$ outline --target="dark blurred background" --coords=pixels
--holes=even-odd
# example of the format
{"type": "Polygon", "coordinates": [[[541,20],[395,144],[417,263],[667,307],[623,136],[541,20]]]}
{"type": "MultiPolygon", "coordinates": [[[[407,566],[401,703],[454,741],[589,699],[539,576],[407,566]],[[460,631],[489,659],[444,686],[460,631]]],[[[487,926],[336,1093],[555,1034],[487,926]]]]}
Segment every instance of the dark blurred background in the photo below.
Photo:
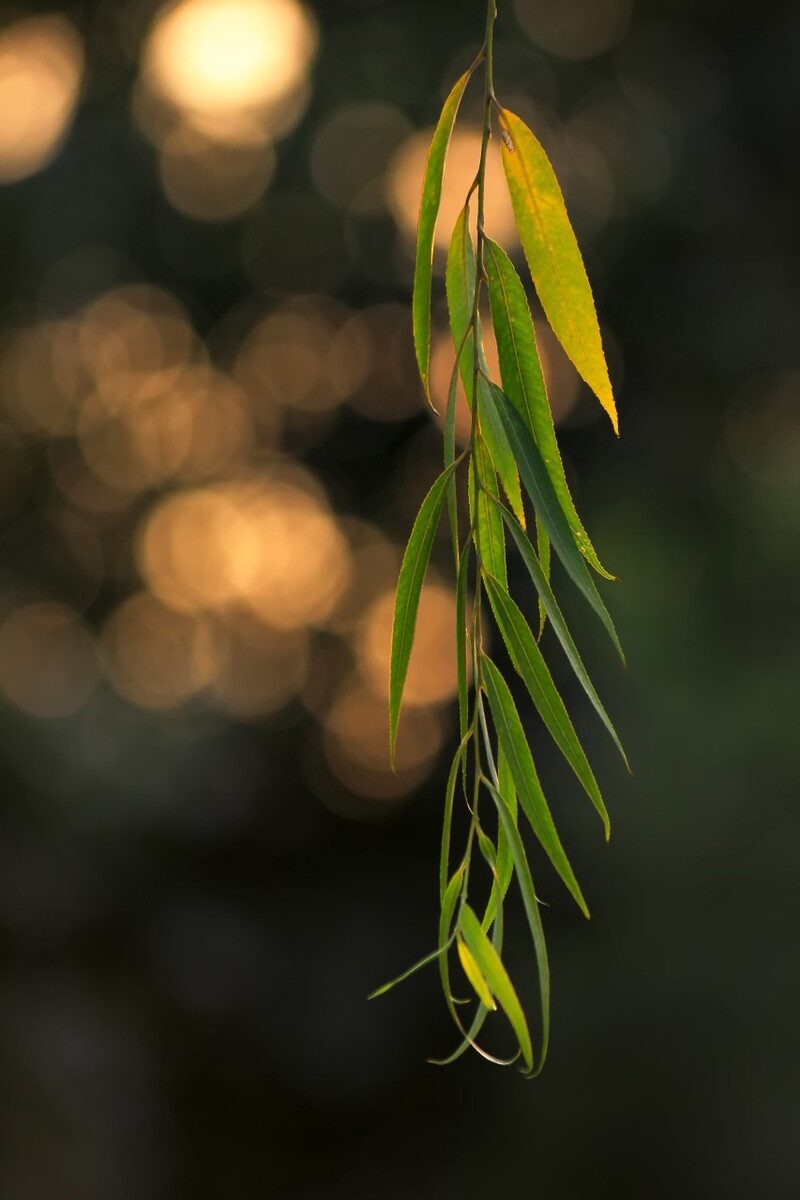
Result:
{"type": "MultiPolygon", "coordinates": [[[[481,44],[483,0],[179,0],[114,0],[42,6],[8,1],[0,13],[0,1033],[0,1192],[5,1200],[486,1197],[507,1188],[548,1198],[800,1196],[798,672],[800,290],[798,284],[800,5],[791,0],[499,0],[496,73],[500,99],[531,123],[556,163],[598,300],[622,420],[620,441],[540,325],[543,354],[573,490],[601,555],[623,579],[605,590],[629,657],[623,673],[578,604],[569,605],[580,643],[633,761],[630,779],[548,640],[548,651],[603,784],[615,831],[607,848],[598,823],[531,717],[531,739],[594,918],[585,924],[537,858],[554,974],[552,1055],[534,1084],[468,1056],[444,1071],[424,1061],[454,1046],[433,971],[368,1005],[366,993],[434,945],[440,802],[454,738],[451,578],[444,532],[424,595],[396,779],[386,761],[387,640],[398,559],[419,502],[438,468],[441,441],[414,374],[409,309],[414,227],[425,147],[444,95],[481,44]]],[[[450,370],[439,258],[476,160],[481,87],[468,95],[452,150],[437,256],[433,372],[440,389],[450,370]]],[[[535,988],[520,913],[511,905],[509,955],[523,990],[535,988]]],[[[491,159],[489,231],[514,244],[496,159],[491,159]]]]}

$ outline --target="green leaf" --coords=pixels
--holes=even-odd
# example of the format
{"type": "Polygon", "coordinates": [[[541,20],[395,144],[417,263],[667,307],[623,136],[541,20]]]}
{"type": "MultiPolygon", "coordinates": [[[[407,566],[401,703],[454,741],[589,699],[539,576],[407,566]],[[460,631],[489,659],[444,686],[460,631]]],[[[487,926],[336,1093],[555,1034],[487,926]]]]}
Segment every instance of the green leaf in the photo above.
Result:
{"type": "Polygon", "coordinates": [[[559,502],[581,553],[599,574],[609,579],[615,578],[602,566],[576,511],[568,486],[559,449],[536,344],[535,331],[523,285],[509,258],[499,245],[487,238],[484,243],[484,249],[492,316],[498,351],[503,390],[520,415],[537,446],[559,502]]]}
{"type": "MultiPolygon", "coordinates": [[[[550,540],[545,525],[537,514],[535,519],[537,540],[537,548],[541,565],[546,578],[549,582],[550,577],[551,547],[550,540]]],[[[546,612],[541,596],[538,600],[539,622],[538,639],[542,638],[546,622],[546,612]]]]}
{"type": "Polygon", "coordinates": [[[537,838],[560,876],[583,913],[588,917],[589,912],[560,840],[535,770],[531,754],[515,704],[505,681],[494,663],[485,654],[482,658],[484,681],[499,741],[508,760],[520,802],[537,838]]]}
{"type": "Polygon", "coordinates": [[[444,903],[444,899],[449,871],[450,849],[453,806],[459,767],[465,759],[468,741],[468,737],[465,733],[456,753],[451,766],[445,791],[445,797],[440,855],[439,888],[440,905],[444,903]]]}
{"type": "Polygon", "coordinates": [[[509,808],[504,798],[491,781],[485,780],[486,784],[495,802],[501,827],[508,841],[532,939],[537,962],[541,1015],[542,1039],[538,1069],[530,1074],[539,1074],[546,1060],[549,1044],[550,1012],[550,974],[546,943],[539,907],[532,880],[523,842],[516,824],[516,813],[509,808]]]}
{"type": "Polygon", "coordinates": [[[432,268],[434,235],[441,197],[446,154],[459,105],[471,73],[471,69],[458,80],[444,104],[429,149],[423,184],[417,234],[412,313],[415,348],[420,375],[427,397],[430,398],[429,378],[432,268]]]}
{"type": "Polygon", "coordinates": [[[547,728],[586,791],[603,822],[606,838],[610,835],[609,817],[593,772],[534,636],[516,603],[497,581],[487,574],[483,574],[496,621],[511,658],[547,728]]]}
{"type": "MultiPolygon", "coordinates": [[[[497,865],[497,885],[492,888],[484,915],[483,924],[485,929],[490,928],[495,918],[495,914],[506,895],[513,875],[514,863],[510,844],[501,823],[498,832],[497,865]]],[[[511,815],[516,822],[517,817],[517,797],[507,761],[500,748],[497,763],[498,788],[511,815]]]]}
{"type": "MultiPolygon", "coordinates": [[[[497,759],[498,790],[508,810],[516,823],[518,807],[516,791],[507,758],[499,747],[497,759]]],[[[513,857],[504,830],[501,825],[498,836],[498,872],[500,877],[502,897],[506,895],[513,871],[513,857]]]]}
{"type": "Polygon", "coordinates": [[[460,738],[464,738],[467,732],[468,716],[468,680],[467,657],[466,598],[469,568],[472,546],[471,540],[463,551],[459,564],[456,586],[456,645],[457,679],[460,738]]]}
{"type": "Polygon", "coordinates": [[[430,555],[434,537],[444,503],[448,483],[454,467],[450,467],[439,476],[423,501],[413,527],[400,569],[395,602],[392,634],[389,713],[390,717],[390,754],[394,766],[395,747],[402,696],[412,646],[421,590],[430,555]]]}
{"type": "Polygon", "coordinates": [[[495,997],[508,1018],[516,1036],[527,1068],[532,1071],[533,1064],[531,1040],[526,1020],[519,1000],[502,961],[484,932],[474,911],[466,903],[462,906],[459,925],[461,933],[481,976],[485,981],[491,996],[495,997]]]}
{"type": "Polygon", "coordinates": [[[496,578],[506,581],[505,537],[502,518],[491,498],[499,500],[494,468],[482,437],[477,437],[474,444],[472,461],[476,475],[475,504],[476,546],[480,559],[496,578]]]}
{"type": "Polygon", "coordinates": [[[496,407],[486,395],[488,388],[487,379],[483,374],[479,374],[477,382],[478,396],[478,411],[480,431],[511,507],[517,517],[524,525],[525,519],[519,475],[514,454],[508,440],[504,426],[498,416],[496,407]]]}
{"type": "Polygon", "coordinates": [[[498,504],[506,524],[515,542],[557,636],[578,679],[618,750],[626,766],[630,770],[627,757],[612,723],[591,681],[546,577],[527,536],[511,513],[498,504]]]}
{"type": "Polygon", "coordinates": [[[519,414],[503,392],[491,383],[486,396],[495,403],[505,428],[518,465],[523,483],[557,553],[569,575],[597,614],[607,631],[623,662],[624,657],[612,619],[601,599],[585,561],[575,544],[571,531],[537,447],[519,414]]]}
{"type": "Polygon", "coordinates": [[[456,938],[455,930],[447,941],[434,951],[425,956],[392,980],[382,985],[369,994],[367,999],[371,1000],[386,993],[397,985],[403,982],[428,965],[444,956],[456,938]]]}
{"type": "MultiPolygon", "coordinates": [[[[448,252],[446,279],[448,307],[452,337],[458,355],[460,346],[459,365],[463,384],[470,408],[473,407],[476,361],[483,371],[487,370],[480,335],[480,324],[476,316],[477,340],[477,352],[474,332],[471,328],[475,306],[476,272],[475,254],[469,227],[469,205],[462,210],[455,225],[448,252]]],[[[478,374],[478,414],[481,431],[493,463],[513,510],[523,525],[525,520],[519,478],[515,461],[504,429],[493,407],[485,402],[485,378],[478,374]]]]}
{"type": "MultiPolygon", "coordinates": [[[[448,249],[445,280],[448,310],[452,339],[459,359],[458,365],[469,406],[472,408],[475,370],[475,351],[474,331],[471,327],[475,303],[476,271],[474,248],[469,228],[469,202],[461,211],[454,227],[448,249]]],[[[477,352],[480,365],[485,366],[478,322],[478,341],[477,352]]]]}
{"type": "Polygon", "coordinates": [[[543,148],[523,121],[511,112],[500,109],[500,120],[503,133],[502,158],[520,239],[542,307],[553,330],[580,375],[592,389],[611,419],[614,430],[618,433],[618,420],[591,289],[583,261],[554,171],[543,148]]]}
{"type": "MultiPolygon", "coordinates": [[[[444,431],[444,468],[447,469],[455,465],[455,451],[456,447],[455,436],[456,398],[458,379],[458,372],[454,363],[448,393],[444,431]]],[[[454,471],[448,483],[447,496],[448,513],[454,557],[454,561],[459,564],[458,515],[458,501],[456,473],[454,471]]]]}

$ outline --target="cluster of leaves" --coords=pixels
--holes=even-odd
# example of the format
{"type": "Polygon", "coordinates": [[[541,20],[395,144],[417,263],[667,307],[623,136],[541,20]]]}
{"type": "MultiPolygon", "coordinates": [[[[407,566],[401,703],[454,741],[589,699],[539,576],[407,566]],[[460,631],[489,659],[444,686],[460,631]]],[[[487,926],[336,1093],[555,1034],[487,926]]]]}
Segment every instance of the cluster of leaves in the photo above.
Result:
{"type": "Polygon", "coordinates": [[[596,779],[540,649],[539,638],[548,619],[581,685],[624,758],[624,751],[585,668],[550,585],[551,549],[602,623],[621,656],[616,631],[589,569],[609,580],[573,505],[559,451],[525,289],[508,255],[485,233],[483,218],[486,151],[495,121],[499,126],[503,163],[521,245],[544,313],[560,343],[617,428],[617,416],[588,278],[552,166],[530,129],[495,99],[492,68],[494,0],[489,1],[485,44],[476,62],[457,82],[445,103],[429,149],[419,218],[413,303],[414,338],[421,380],[431,404],[429,372],[433,243],[448,145],[464,91],[479,65],[485,67],[485,114],[480,163],[450,240],[446,269],[446,293],[456,360],[447,396],[443,470],[424,499],[409,540],[397,586],[391,661],[390,736],[392,758],[420,595],[436,530],[447,506],[456,574],[456,632],[460,741],[447,782],[439,881],[440,911],[438,949],[377,993],[383,992],[424,964],[438,960],[445,1000],[462,1038],[449,1063],[470,1047],[499,1063],[475,1041],[488,1012],[500,1006],[519,1045],[514,1058],[529,1076],[539,1073],[546,1057],[549,1035],[549,969],[540,911],[520,827],[524,818],[583,914],[589,911],[556,829],[509,684],[482,646],[487,606],[514,667],[547,728],[599,814],[608,838],[609,819],[596,779]],[[537,965],[541,1030],[536,1052],[525,1012],[502,959],[504,899],[514,877],[521,893],[537,965]],[[539,595],[536,634],[509,591],[506,554],[512,547],[519,554],[539,595]],[[461,1019],[450,981],[452,948],[478,1000],[470,1022],[461,1019]],[[481,303],[485,287],[498,351],[501,384],[491,378],[481,345],[481,303]],[[466,449],[456,458],[455,411],[459,376],[472,412],[471,434],[466,449]],[[474,859],[483,859],[489,872],[489,896],[479,916],[467,899],[474,859]],[[454,868],[451,845],[454,807],[460,795],[469,811],[466,844],[454,868]],[[460,513],[456,473],[466,465],[468,514],[460,513]],[[524,495],[535,516],[536,546],[527,535],[524,495]],[[478,216],[474,241],[470,219],[473,202],[478,216]],[[487,794],[490,800],[488,821],[479,803],[487,794]]]}

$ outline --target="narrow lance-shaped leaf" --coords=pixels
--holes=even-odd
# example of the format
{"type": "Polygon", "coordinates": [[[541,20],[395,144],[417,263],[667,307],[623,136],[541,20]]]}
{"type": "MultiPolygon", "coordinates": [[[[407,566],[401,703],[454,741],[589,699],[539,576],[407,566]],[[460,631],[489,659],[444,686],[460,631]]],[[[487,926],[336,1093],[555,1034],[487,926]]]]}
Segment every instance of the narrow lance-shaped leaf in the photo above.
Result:
{"type": "Polygon", "coordinates": [[[538,515],[544,524],[552,544],[569,575],[601,620],[624,663],[624,657],[612,619],[601,599],[585,561],[578,550],[537,447],[518,412],[500,389],[490,383],[486,402],[494,401],[505,428],[517,462],[522,480],[538,515]]]}
{"type": "Polygon", "coordinates": [[[508,760],[521,805],[537,838],[560,876],[583,913],[588,917],[588,909],[557,832],[536,772],[521,722],[508,686],[494,663],[484,655],[482,661],[484,680],[491,710],[499,741],[508,760]]]}
{"type": "Polygon", "coordinates": [[[500,119],[503,135],[502,158],[520,239],[542,307],[553,330],[580,375],[592,389],[611,419],[614,430],[618,433],[618,421],[592,293],[579,247],[569,220],[560,187],[544,149],[524,122],[510,111],[500,109],[500,119]]]}
{"type": "Polygon", "coordinates": [[[462,968],[467,978],[484,1006],[490,1010],[494,1010],[496,1005],[491,992],[473,955],[463,939],[458,936],[457,941],[457,949],[462,968]]]}
{"type": "Polygon", "coordinates": [[[522,613],[507,591],[488,575],[483,574],[497,624],[512,660],[547,728],[586,791],[602,820],[607,839],[610,832],[609,817],[593,772],[537,643],[522,613]]]}
{"type": "Polygon", "coordinates": [[[517,827],[515,814],[510,810],[497,788],[487,779],[486,784],[496,804],[500,824],[508,841],[513,859],[515,872],[522,897],[536,956],[541,1013],[542,1040],[538,1068],[531,1074],[539,1074],[546,1060],[549,1044],[550,1014],[550,976],[546,942],[539,907],[532,880],[523,842],[517,827]]]}
{"type": "Polygon", "coordinates": [[[496,408],[487,398],[488,383],[485,375],[479,374],[477,381],[478,411],[480,431],[511,507],[517,517],[524,525],[525,517],[519,475],[513,451],[509,443],[505,429],[497,414],[496,408]]]}
{"type": "Polygon", "coordinates": [[[480,335],[480,321],[475,321],[478,334],[477,350],[471,325],[475,301],[476,269],[474,249],[469,228],[470,207],[468,201],[457,218],[449,243],[445,277],[448,312],[453,342],[457,353],[461,346],[458,365],[468,402],[472,408],[475,358],[477,352],[479,366],[486,367],[480,335]]]}
{"type": "Polygon", "coordinates": [[[470,468],[474,467],[475,497],[474,505],[475,539],[481,562],[501,581],[507,582],[504,528],[502,518],[492,500],[499,500],[494,468],[483,440],[479,435],[475,440],[470,468]]]}
{"type": "Polygon", "coordinates": [[[400,569],[395,602],[391,650],[389,711],[390,719],[390,755],[393,764],[402,695],[412,646],[421,590],[429,559],[434,537],[444,503],[448,483],[453,467],[439,475],[423,502],[413,527],[400,569]]]}
{"type": "MultiPolygon", "coordinates": [[[[517,1054],[508,1059],[501,1059],[489,1053],[482,1047],[476,1041],[488,1014],[495,1006],[488,1006],[482,997],[468,1030],[464,1030],[454,1006],[455,1002],[450,994],[449,985],[449,970],[446,956],[442,955],[440,959],[440,969],[444,990],[451,1016],[462,1035],[462,1040],[455,1050],[445,1058],[428,1060],[436,1065],[447,1065],[454,1062],[470,1048],[475,1049],[482,1057],[498,1065],[509,1065],[516,1060],[517,1054]]],[[[492,931],[491,943],[498,957],[502,954],[503,932],[502,910],[499,906],[492,931]]],[[[494,851],[488,839],[479,832],[478,839],[484,854],[488,854],[490,860],[494,858],[494,851]]],[[[475,962],[473,968],[478,969],[475,962]]],[[[440,923],[440,930],[444,927],[440,923]]]]}
{"type": "Polygon", "coordinates": [[[466,610],[466,596],[472,545],[471,540],[460,557],[456,588],[456,645],[457,679],[460,738],[464,738],[467,732],[468,716],[468,684],[466,610]]]}
{"type": "Polygon", "coordinates": [[[507,1016],[517,1038],[526,1067],[531,1071],[533,1064],[530,1034],[520,1002],[502,961],[484,932],[474,911],[465,903],[462,908],[459,922],[460,930],[476,964],[491,993],[495,997],[507,1016]]]}
{"type": "Polygon", "coordinates": [[[458,80],[444,104],[429,149],[423,184],[417,233],[412,313],[415,349],[421,379],[429,398],[429,374],[432,270],[434,234],[440,204],[447,149],[460,102],[471,74],[471,69],[458,80]]]}
{"type": "MultiPolygon", "coordinates": [[[[498,832],[497,867],[498,886],[492,888],[483,919],[484,928],[489,929],[494,919],[497,904],[505,898],[513,875],[514,865],[512,850],[501,822],[498,832]]],[[[517,795],[505,755],[500,747],[497,756],[497,787],[512,818],[516,823],[517,815],[517,795]]]]}
{"type": "MultiPolygon", "coordinates": [[[[469,208],[467,204],[457,219],[451,239],[447,260],[446,283],[449,316],[453,341],[457,351],[462,346],[459,364],[462,381],[470,408],[473,404],[476,359],[482,371],[487,370],[481,342],[480,323],[477,319],[475,330],[469,332],[475,305],[476,271],[475,255],[469,228],[469,208]]],[[[484,398],[485,382],[483,375],[478,375],[478,410],[479,424],[495,468],[514,512],[523,524],[525,520],[519,478],[515,461],[504,430],[493,411],[487,409],[484,398]]]]}
{"type": "Polygon", "coordinates": [[[540,597],[553,628],[578,679],[618,750],[626,766],[630,769],[626,755],[615,729],[592,683],[550,586],[527,536],[511,513],[499,505],[505,521],[540,597]]]}
{"type": "MultiPolygon", "coordinates": [[[[538,514],[535,519],[537,542],[537,548],[542,570],[549,583],[550,577],[551,549],[550,540],[544,523],[538,514]]],[[[546,620],[546,610],[540,596],[538,599],[539,621],[538,637],[541,638],[544,631],[546,620]]]]}
{"type": "Polygon", "coordinates": [[[487,238],[484,244],[484,254],[503,390],[519,413],[538,448],[560,504],[580,551],[597,572],[608,579],[614,578],[602,565],[577,513],[568,486],[560,453],[536,344],[535,331],[523,285],[509,258],[499,245],[487,238]]]}

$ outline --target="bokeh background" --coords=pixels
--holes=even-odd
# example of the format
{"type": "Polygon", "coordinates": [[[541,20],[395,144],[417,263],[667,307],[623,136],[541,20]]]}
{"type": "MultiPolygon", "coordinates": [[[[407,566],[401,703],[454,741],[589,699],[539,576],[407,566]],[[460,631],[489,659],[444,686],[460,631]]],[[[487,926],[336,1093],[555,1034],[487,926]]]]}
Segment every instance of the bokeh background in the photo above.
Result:
{"type": "MultiPolygon", "coordinates": [[[[366,993],[434,945],[440,800],[454,737],[451,579],[443,536],[425,591],[395,778],[386,763],[387,642],[394,580],[409,524],[440,460],[440,435],[414,375],[409,310],[414,225],[425,145],[443,98],[481,43],[483,0],[102,0],[68,4],[3,3],[0,27],[0,1188],[6,1200],[156,1200],[487,1197],[504,1187],[548,1197],[791,1197],[800,1194],[798,683],[800,289],[798,283],[800,6],[789,0],[500,0],[495,73],[501,99],[533,125],[555,161],[597,296],[622,418],[620,441],[540,325],[543,354],[570,480],[600,553],[623,580],[606,591],[629,657],[623,673],[577,604],[568,611],[635,768],[630,778],[547,643],[602,781],[615,826],[611,846],[530,714],[531,738],[594,917],[583,923],[538,859],[554,973],[554,1040],[548,1070],[535,1084],[468,1057],[445,1071],[424,1062],[454,1044],[433,972],[368,1005],[366,993]]],[[[439,388],[450,370],[439,258],[476,160],[480,89],[468,95],[452,148],[437,258],[433,370],[439,388]]],[[[514,244],[502,182],[491,159],[489,232],[514,244]]],[[[509,951],[522,987],[534,987],[520,921],[509,951]]]]}

